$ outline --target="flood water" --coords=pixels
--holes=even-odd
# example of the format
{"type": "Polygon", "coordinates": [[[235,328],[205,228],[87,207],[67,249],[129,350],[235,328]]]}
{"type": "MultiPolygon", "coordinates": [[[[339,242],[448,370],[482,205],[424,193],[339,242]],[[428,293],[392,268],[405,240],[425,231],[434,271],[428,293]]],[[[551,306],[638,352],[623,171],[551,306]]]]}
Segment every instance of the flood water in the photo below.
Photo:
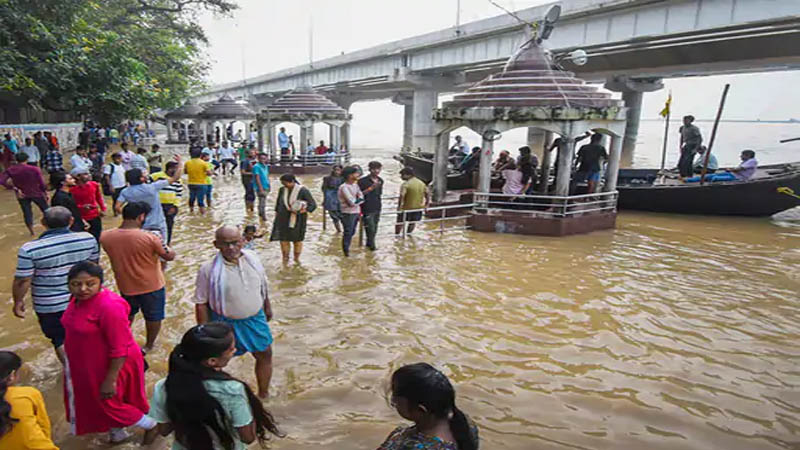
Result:
{"type": "MultiPolygon", "coordinates": [[[[800,447],[800,304],[800,228],[759,219],[697,217],[621,212],[616,230],[558,239],[458,231],[421,233],[404,240],[392,237],[387,216],[376,253],[357,247],[349,260],[341,257],[340,238],[330,227],[323,232],[320,211],[311,217],[302,264],[282,265],[278,246],[263,239],[256,246],[268,271],[274,314],[274,377],[269,405],[288,437],[273,442],[272,449],[374,449],[402,419],[388,406],[384,393],[390,372],[404,363],[427,361],[441,368],[456,385],[458,403],[480,426],[483,449],[779,449],[800,447]]],[[[222,223],[247,224],[238,176],[216,182],[214,210],[206,217],[180,212],[173,245],[180,257],[167,269],[168,293],[167,319],[155,351],[149,355],[148,387],[165,375],[168,352],[194,320],[191,300],[198,266],[213,256],[213,230],[222,223]]],[[[14,349],[27,361],[25,381],[43,391],[59,446],[68,450],[103,447],[104,436],[72,438],[64,421],[60,368],[32,313],[24,321],[14,318],[9,301],[0,311],[0,348],[14,349]]],[[[17,248],[27,239],[17,204],[9,192],[0,192],[0,249],[0,295],[9,299],[17,248]]],[[[252,357],[234,359],[229,371],[253,384],[252,357]]],[[[397,191],[399,166],[383,153],[388,195],[397,191]]],[[[321,177],[303,177],[318,200],[321,177]]],[[[143,342],[143,324],[140,317],[133,330],[143,342]]],[[[108,218],[105,227],[116,226],[116,219],[108,218]]],[[[132,443],[114,448],[141,448],[132,443]]]]}

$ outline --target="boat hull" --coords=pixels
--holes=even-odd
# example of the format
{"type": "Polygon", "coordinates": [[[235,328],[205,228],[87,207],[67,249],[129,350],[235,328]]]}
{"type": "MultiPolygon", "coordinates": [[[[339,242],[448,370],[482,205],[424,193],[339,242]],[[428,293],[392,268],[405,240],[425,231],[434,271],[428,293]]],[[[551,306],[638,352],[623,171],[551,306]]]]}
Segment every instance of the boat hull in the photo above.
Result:
{"type": "MultiPolygon", "coordinates": [[[[702,186],[698,183],[678,185],[665,185],[661,186],[624,184],[618,185],[619,196],[618,209],[688,214],[746,216],[768,216],[800,205],[800,201],[788,195],[778,192],[778,188],[787,187],[795,191],[800,191],[800,170],[745,182],[706,183],[702,186]]],[[[630,170],[620,172],[621,179],[634,180],[636,171],[630,170]]],[[[642,179],[650,179],[658,172],[654,170],[641,170],[642,179]]]]}
{"type": "MultiPolygon", "coordinates": [[[[406,153],[402,153],[398,158],[403,165],[414,169],[416,177],[428,184],[433,180],[433,160],[406,153]]],[[[461,173],[448,174],[447,190],[461,190],[474,188],[471,174],[461,173]]]]}

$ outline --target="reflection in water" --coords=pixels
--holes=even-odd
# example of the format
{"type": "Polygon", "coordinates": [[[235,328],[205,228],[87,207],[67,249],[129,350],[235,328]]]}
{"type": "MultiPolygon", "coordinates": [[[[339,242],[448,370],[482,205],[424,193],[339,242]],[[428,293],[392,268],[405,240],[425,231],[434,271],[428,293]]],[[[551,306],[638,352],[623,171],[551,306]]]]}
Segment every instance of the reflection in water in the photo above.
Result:
{"type": "MultiPolygon", "coordinates": [[[[278,245],[263,239],[255,243],[269,273],[275,319],[275,374],[269,406],[289,436],[272,444],[275,449],[374,449],[401,419],[389,408],[384,398],[387,376],[399,365],[424,359],[443,369],[457,387],[460,406],[478,422],[486,449],[575,448],[744,449],[797,447],[800,428],[799,312],[800,269],[799,228],[774,226],[768,220],[692,217],[630,213],[620,214],[617,230],[559,239],[455,231],[414,235],[405,241],[392,238],[390,219],[385,217],[377,253],[356,246],[350,259],[341,257],[340,237],[331,230],[321,232],[321,211],[312,215],[302,265],[282,265],[278,245]]],[[[168,267],[168,317],[155,352],[149,355],[149,386],[165,375],[168,351],[193,322],[191,297],[197,268],[213,255],[213,230],[220,224],[245,222],[239,179],[230,178],[218,183],[215,209],[205,218],[182,211],[176,226],[175,246],[180,258],[168,267]]],[[[24,322],[13,318],[9,302],[0,312],[0,346],[19,352],[28,363],[27,380],[44,392],[59,445],[68,450],[103,446],[102,438],[70,438],[64,419],[59,367],[32,314],[24,322]]],[[[0,242],[7,251],[0,272],[1,294],[9,298],[16,249],[27,239],[18,208],[9,192],[0,192],[0,242]]],[[[234,359],[229,371],[253,384],[252,357],[234,359]]],[[[387,196],[397,192],[398,168],[386,158],[387,196]]],[[[303,179],[317,196],[321,177],[303,179]]],[[[134,333],[143,340],[143,323],[139,318],[134,333]]],[[[131,443],[116,448],[139,448],[131,443]]]]}

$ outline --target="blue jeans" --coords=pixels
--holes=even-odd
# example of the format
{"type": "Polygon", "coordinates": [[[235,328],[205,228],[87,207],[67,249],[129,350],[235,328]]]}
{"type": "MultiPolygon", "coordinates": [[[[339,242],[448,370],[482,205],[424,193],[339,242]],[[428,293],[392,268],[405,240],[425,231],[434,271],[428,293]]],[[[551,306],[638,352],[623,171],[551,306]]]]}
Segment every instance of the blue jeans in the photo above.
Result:
{"type": "Polygon", "coordinates": [[[210,184],[205,186],[205,202],[210,208],[211,204],[211,197],[213,185],[210,184]]]}
{"type": "Polygon", "coordinates": [[[352,239],[356,232],[359,216],[358,214],[346,214],[342,213],[341,217],[343,228],[343,233],[342,246],[345,256],[349,256],[349,251],[352,239]]]}
{"type": "Polygon", "coordinates": [[[197,202],[198,206],[202,208],[205,207],[206,189],[206,185],[201,185],[189,184],[189,204],[190,208],[194,207],[195,202],[197,202]]]}
{"type": "Polygon", "coordinates": [[[367,241],[366,245],[369,249],[374,250],[376,249],[375,239],[380,219],[380,212],[376,212],[372,213],[364,214],[363,220],[367,241]]]}

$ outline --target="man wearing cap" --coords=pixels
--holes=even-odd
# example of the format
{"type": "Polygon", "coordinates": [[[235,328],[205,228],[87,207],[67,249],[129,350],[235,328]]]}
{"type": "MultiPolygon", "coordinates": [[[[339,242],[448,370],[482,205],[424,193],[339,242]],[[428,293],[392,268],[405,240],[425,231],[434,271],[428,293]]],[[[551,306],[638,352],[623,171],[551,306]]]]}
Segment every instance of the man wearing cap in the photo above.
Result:
{"type": "Polygon", "coordinates": [[[88,168],[82,167],[72,169],[71,173],[77,184],[69,190],[81,214],[82,219],[89,224],[89,228],[88,232],[93,235],[98,242],[102,231],[102,218],[106,210],[102,190],[98,182],[92,181],[88,168]]]}

